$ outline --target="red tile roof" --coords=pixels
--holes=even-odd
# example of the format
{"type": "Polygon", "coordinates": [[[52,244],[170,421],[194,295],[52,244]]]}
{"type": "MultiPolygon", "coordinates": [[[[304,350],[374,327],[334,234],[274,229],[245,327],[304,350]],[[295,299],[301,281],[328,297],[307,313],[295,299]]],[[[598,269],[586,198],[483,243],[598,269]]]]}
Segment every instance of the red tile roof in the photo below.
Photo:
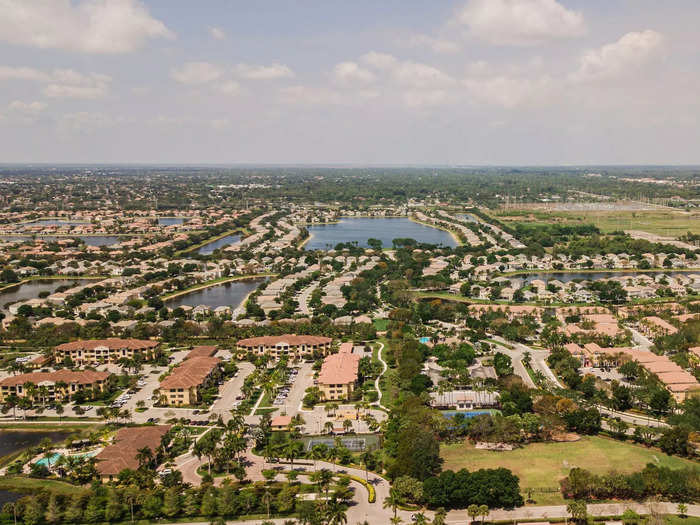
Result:
{"type": "Polygon", "coordinates": [[[73,383],[78,384],[92,384],[98,381],[105,381],[111,374],[108,372],[102,372],[87,370],[81,371],[60,370],[53,372],[35,372],[7,377],[0,382],[0,386],[17,386],[30,382],[36,385],[46,381],[54,383],[61,381],[69,384],[73,383]]]}
{"type": "Polygon", "coordinates": [[[110,338],[98,340],[80,340],[62,344],[55,348],[60,351],[81,350],[92,350],[101,347],[106,347],[113,350],[120,349],[126,349],[141,350],[154,348],[160,344],[156,341],[132,339],[110,338]]]}
{"type": "Polygon", "coordinates": [[[358,355],[346,353],[339,353],[327,356],[324,360],[318,379],[318,384],[347,384],[356,381],[358,377],[358,367],[360,358],[358,355]]]}
{"type": "Polygon", "coordinates": [[[281,343],[291,346],[306,345],[315,345],[328,344],[332,342],[331,338],[319,336],[301,335],[283,335],[279,336],[266,336],[256,337],[239,340],[237,344],[239,346],[251,347],[266,346],[274,346],[281,343]]]}
{"type": "Polygon", "coordinates": [[[101,475],[116,475],[124,469],[137,469],[139,465],[136,457],[138,450],[148,446],[154,453],[160,444],[162,438],[170,429],[171,425],[162,425],[158,426],[130,427],[120,429],[115,436],[114,443],[104,448],[96,457],[97,462],[96,468],[101,475]]]}
{"type": "Polygon", "coordinates": [[[160,389],[187,388],[196,387],[204,381],[218,365],[220,361],[218,358],[210,357],[193,357],[182,362],[179,366],[175,367],[170,375],[163,380],[160,384],[160,389]]]}

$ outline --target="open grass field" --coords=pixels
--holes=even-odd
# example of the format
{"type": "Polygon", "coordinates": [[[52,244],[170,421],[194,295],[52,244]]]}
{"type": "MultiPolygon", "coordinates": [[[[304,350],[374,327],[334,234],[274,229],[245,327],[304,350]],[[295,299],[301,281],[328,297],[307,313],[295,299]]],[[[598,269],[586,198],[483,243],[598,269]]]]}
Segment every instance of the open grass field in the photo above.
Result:
{"type": "Polygon", "coordinates": [[[547,212],[539,210],[502,210],[493,212],[493,215],[506,224],[522,222],[535,223],[586,224],[594,224],[602,231],[606,233],[618,230],[639,230],[663,236],[675,238],[688,232],[700,233],[700,213],[661,209],[648,211],[587,211],[565,212],[547,212]]]}
{"type": "Polygon", "coordinates": [[[48,480],[24,477],[20,476],[4,476],[0,478],[0,490],[7,490],[30,494],[42,490],[46,490],[60,495],[71,496],[82,493],[86,490],[82,487],[56,480],[48,480]]]}
{"type": "MultiPolygon", "coordinates": [[[[594,437],[584,436],[580,441],[567,443],[534,443],[512,451],[499,452],[495,451],[477,450],[470,443],[441,446],[441,455],[445,462],[443,468],[454,470],[465,468],[471,471],[483,468],[508,468],[520,478],[520,485],[522,490],[542,488],[558,489],[560,479],[564,478],[572,467],[581,467],[599,475],[612,471],[628,473],[643,469],[647,462],[676,469],[690,467],[700,468],[700,464],[684,459],[667,455],[655,450],[602,437],[594,437]]],[[[532,495],[538,504],[555,504],[563,501],[558,492],[547,495],[532,495]]]]}

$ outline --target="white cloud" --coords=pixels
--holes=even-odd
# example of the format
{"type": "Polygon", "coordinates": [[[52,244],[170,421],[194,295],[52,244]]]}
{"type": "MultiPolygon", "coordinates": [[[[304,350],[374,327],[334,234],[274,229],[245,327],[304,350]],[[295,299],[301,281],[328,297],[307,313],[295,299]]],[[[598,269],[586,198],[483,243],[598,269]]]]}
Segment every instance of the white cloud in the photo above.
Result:
{"type": "Polygon", "coordinates": [[[210,27],[209,30],[209,34],[213,39],[218,40],[222,40],[226,39],[227,36],[225,31],[221,28],[217,27],[210,27]]]}
{"type": "Polygon", "coordinates": [[[0,5],[0,40],[13,44],[44,49],[56,49],[89,53],[100,53],[111,54],[132,52],[142,47],[147,40],[154,38],[169,38],[173,36],[169,29],[160,21],[152,17],[144,5],[137,0],[85,0],[77,2],[70,0],[1,0],[0,5]]]}
{"type": "Polygon", "coordinates": [[[616,76],[640,67],[656,56],[663,43],[663,35],[651,29],[639,32],[631,32],[624,35],[617,41],[587,52],[581,59],[579,69],[570,77],[575,81],[582,81],[616,76]]]}
{"type": "Polygon", "coordinates": [[[413,108],[427,108],[444,104],[448,98],[448,93],[443,90],[410,90],[403,93],[402,97],[406,106],[413,108]]]}
{"type": "Polygon", "coordinates": [[[462,82],[471,96],[475,100],[509,109],[544,100],[548,98],[557,87],[553,79],[546,75],[532,77],[505,74],[469,77],[462,82]]]}
{"type": "Polygon", "coordinates": [[[469,0],[466,5],[457,15],[456,22],[466,26],[471,34],[490,43],[501,45],[535,45],[551,40],[577,37],[583,35],[586,30],[583,15],[579,12],[567,9],[555,0],[469,0]]]}
{"type": "Polygon", "coordinates": [[[111,81],[111,77],[105,75],[93,73],[87,75],[68,69],[63,70],[55,70],[52,75],[51,81],[43,90],[45,95],[54,98],[67,98],[90,99],[100,98],[108,92],[111,81]]]}
{"type": "Polygon", "coordinates": [[[430,49],[434,52],[443,54],[456,53],[460,48],[459,44],[453,41],[441,38],[438,38],[427,35],[416,35],[411,37],[408,43],[413,46],[418,47],[426,47],[430,49]]]}
{"type": "Polygon", "coordinates": [[[251,80],[269,80],[293,77],[294,75],[293,71],[286,65],[277,63],[270,65],[261,65],[239,64],[233,69],[236,75],[243,78],[251,80]]]}
{"type": "Polygon", "coordinates": [[[188,62],[178,68],[171,69],[171,78],[180,83],[188,85],[198,85],[210,83],[221,78],[224,72],[220,66],[207,62],[188,62]]]}
{"type": "Polygon", "coordinates": [[[240,85],[238,82],[231,80],[224,82],[218,86],[218,90],[222,93],[228,95],[234,95],[239,93],[241,89],[240,85]]]}
{"type": "Polygon", "coordinates": [[[346,61],[336,65],[333,70],[333,78],[337,83],[346,85],[357,84],[367,84],[372,83],[375,79],[375,75],[370,71],[362,67],[354,61],[346,61]]]}
{"type": "Polygon", "coordinates": [[[0,80],[17,80],[40,81],[48,81],[50,78],[48,74],[31,67],[22,67],[0,66],[0,80]]]}
{"type": "Polygon", "coordinates": [[[362,56],[360,60],[369,66],[379,69],[388,69],[394,67],[398,61],[395,57],[389,54],[372,51],[362,56]]]}
{"type": "Polygon", "coordinates": [[[103,97],[109,90],[112,78],[106,75],[95,73],[84,74],[70,69],[56,69],[51,72],[45,72],[34,68],[24,67],[14,67],[0,66],[0,79],[36,82],[44,84],[43,93],[47,96],[53,98],[70,98],[93,99],[103,97]]]}
{"type": "Polygon", "coordinates": [[[123,118],[115,118],[110,115],[98,112],[76,112],[62,115],[57,122],[59,133],[66,134],[82,134],[91,133],[108,128],[125,121],[123,118]]]}
{"type": "Polygon", "coordinates": [[[426,64],[404,60],[400,60],[393,56],[388,54],[375,52],[369,52],[361,57],[361,61],[366,64],[375,69],[389,73],[393,80],[403,85],[415,88],[427,88],[442,87],[454,83],[454,81],[451,77],[435,67],[426,64]]]}
{"type": "Polygon", "coordinates": [[[27,115],[35,115],[43,111],[47,107],[46,103],[38,101],[31,102],[27,102],[16,100],[11,102],[8,106],[9,111],[27,115]]]}

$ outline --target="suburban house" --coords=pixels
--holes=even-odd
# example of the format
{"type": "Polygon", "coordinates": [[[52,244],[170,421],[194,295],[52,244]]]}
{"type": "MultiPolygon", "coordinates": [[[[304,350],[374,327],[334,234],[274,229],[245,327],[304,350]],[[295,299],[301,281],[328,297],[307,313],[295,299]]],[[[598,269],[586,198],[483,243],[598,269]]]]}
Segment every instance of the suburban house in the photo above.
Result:
{"type": "Polygon", "coordinates": [[[324,360],[318,378],[318,386],[324,400],[335,400],[348,399],[355,388],[358,378],[358,369],[360,356],[352,352],[352,343],[344,343],[338,353],[327,356],[324,360]]]}
{"type": "Polygon", "coordinates": [[[132,339],[110,338],[99,340],[80,340],[59,345],[54,349],[55,361],[60,362],[69,357],[76,365],[94,365],[102,363],[114,363],[123,358],[132,359],[137,355],[141,356],[146,360],[152,359],[154,355],[154,349],[160,344],[156,341],[132,339]]]}
{"type": "Polygon", "coordinates": [[[195,405],[201,402],[201,391],[215,382],[219,375],[220,369],[220,359],[214,357],[196,356],[184,360],[181,364],[173,369],[171,374],[160,383],[159,390],[161,402],[167,405],[195,405]]]}
{"type": "Polygon", "coordinates": [[[13,395],[20,397],[29,397],[33,400],[39,399],[44,402],[66,400],[75,393],[82,390],[103,391],[110,374],[109,372],[101,372],[88,370],[82,371],[59,370],[54,372],[35,372],[7,377],[0,381],[0,401],[4,401],[8,396],[13,395]],[[27,383],[34,386],[29,388],[27,383]]]}
{"type": "Polygon", "coordinates": [[[287,356],[291,359],[299,359],[311,355],[315,352],[326,354],[331,348],[332,339],[327,337],[304,335],[283,335],[279,336],[266,336],[244,339],[237,341],[237,352],[239,356],[243,357],[246,353],[251,352],[257,355],[268,355],[276,359],[287,356]]]}
{"type": "Polygon", "coordinates": [[[171,429],[171,425],[160,425],[158,426],[126,427],[121,429],[116,433],[113,443],[104,448],[95,458],[97,460],[96,468],[103,482],[113,481],[123,469],[137,470],[140,464],[137,459],[138,451],[144,448],[149,448],[155,454],[162,441],[163,436],[171,429]]]}

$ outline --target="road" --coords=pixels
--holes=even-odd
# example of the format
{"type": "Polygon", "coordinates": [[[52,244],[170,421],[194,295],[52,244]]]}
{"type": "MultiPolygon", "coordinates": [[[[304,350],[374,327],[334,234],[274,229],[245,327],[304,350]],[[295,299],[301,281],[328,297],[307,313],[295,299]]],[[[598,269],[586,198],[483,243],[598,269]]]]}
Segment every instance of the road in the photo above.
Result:
{"type": "Polygon", "coordinates": [[[230,410],[232,409],[237,397],[241,394],[243,385],[246,378],[255,370],[255,366],[251,363],[246,361],[237,362],[237,365],[239,370],[236,376],[227,381],[220,389],[220,394],[218,398],[212,405],[212,412],[219,414],[223,417],[224,421],[228,421],[231,417],[230,410]]]}
{"type": "Polygon", "coordinates": [[[319,283],[315,282],[310,285],[301,291],[298,297],[298,301],[299,307],[300,312],[305,315],[311,315],[311,311],[308,305],[311,293],[318,287],[319,283]]]}

